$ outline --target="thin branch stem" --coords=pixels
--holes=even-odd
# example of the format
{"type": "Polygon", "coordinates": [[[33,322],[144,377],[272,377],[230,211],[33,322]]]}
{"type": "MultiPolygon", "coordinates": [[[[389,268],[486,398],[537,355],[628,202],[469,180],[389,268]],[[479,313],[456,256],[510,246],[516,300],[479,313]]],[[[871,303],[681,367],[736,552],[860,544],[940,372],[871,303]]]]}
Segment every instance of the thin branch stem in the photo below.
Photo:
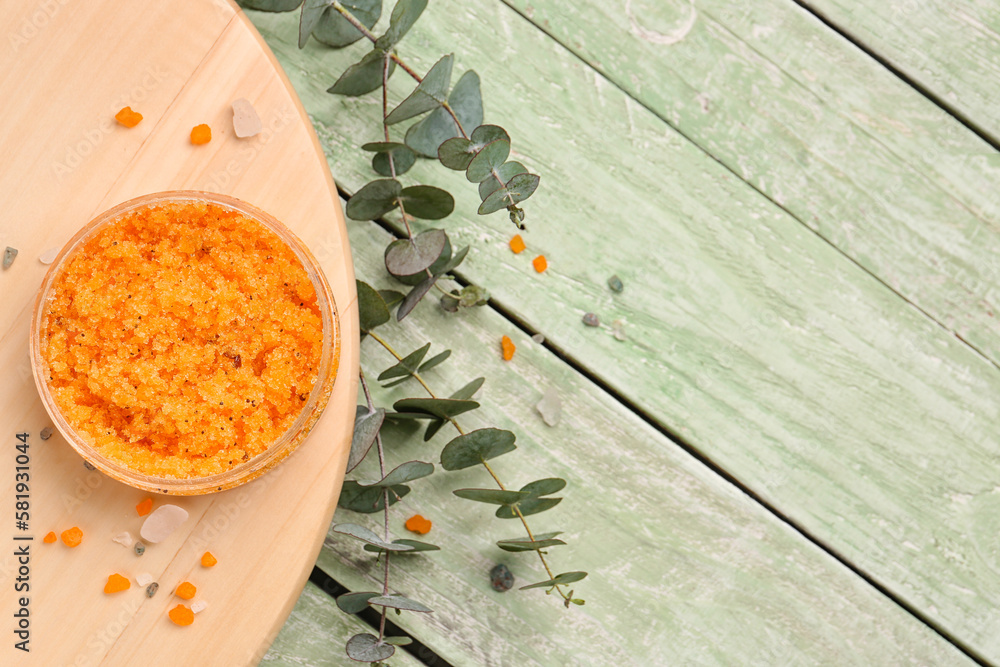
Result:
{"type": "MultiPolygon", "coordinates": [[[[373,332],[369,331],[369,336],[378,343],[398,361],[403,358],[390,344],[373,332]]],[[[514,506],[513,510],[520,520],[526,531],[529,538],[532,542],[536,541],[526,519],[518,507],[514,506]]],[[[506,490],[506,487],[489,464],[483,460],[482,464],[501,490],[506,490]]],[[[540,550],[535,550],[550,579],[554,578],[555,576],[544,555],[540,550]]],[[[437,396],[418,373],[412,374],[432,398],[437,399],[437,396]]],[[[466,434],[455,418],[448,419],[461,435],[466,434]]],[[[560,586],[556,584],[555,589],[564,600],[570,599],[560,586]]]]}
{"type": "MultiPolygon", "coordinates": [[[[384,57],[383,62],[382,97],[382,107],[384,138],[386,144],[390,142],[389,128],[386,122],[388,115],[388,102],[387,98],[388,76],[389,59],[384,57]]],[[[403,202],[400,196],[395,198],[401,214],[401,218],[406,229],[408,239],[411,245],[415,245],[414,237],[408,219],[403,202]]],[[[394,181],[397,177],[392,150],[387,153],[389,163],[391,176],[394,181]]]]}
{"type": "MultiPolygon", "coordinates": [[[[389,528],[389,489],[383,489],[384,542],[389,542],[390,535],[389,528]]],[[[359,368],[359,374],[360,380],[369,410],[374,410],[374,404],[363,370],[359,368]]],[[[380,433],[376,433],[376,443],[381,474],[381,478],[386,476],[384,452],[380,433]]],[[[389,592],[389,551],[384,551],[384,559],[383,596],[387,596],[389,592]]],[[[379,642],[384,638],[385,623],[387,608],[383,606],[381,614],[379,633],[379,642]]]]}

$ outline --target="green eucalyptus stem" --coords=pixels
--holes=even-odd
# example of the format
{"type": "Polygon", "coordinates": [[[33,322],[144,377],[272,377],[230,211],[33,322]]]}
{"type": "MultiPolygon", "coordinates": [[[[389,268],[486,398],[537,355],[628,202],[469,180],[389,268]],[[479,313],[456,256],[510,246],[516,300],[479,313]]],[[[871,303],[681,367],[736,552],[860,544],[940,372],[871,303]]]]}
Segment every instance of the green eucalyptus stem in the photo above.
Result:
{"type": "MultiPolygon", "coordinates": [[[[390,538],[389,525],[389,500],[388,489],[383,489],[384,540],[388,543],[390,538]]],[[[376,433],[376,444],[380,469],[380,476],[384,479],[386,472],[384,451],[380,432],[376,433]]],[[[368,408],[372,412],[375,408],[363,370],[359,368],[359,375],[368,408]]],[[[389,593],[389,551],[385,550],[384,571],[382,590],[382,595],[386,597],[389,593]]],[[[384,635],[387,607],[383,606],[380,619],[379,642],[383,639],[384,635]]]]}
{"type": "MultiPolygon", "coordinates": [[[[386,341],[371,331],[367,331],[368,335],[379,344],[399,362],[404,358],[386,341]]],[[[512,508],[524,527],[530,540],[535,541],[533,534],[524,516],[518,507],[514,506],[512,508]]],[[[487,462],[483,460],[482,464],[501,490],[506,490],[505,486],[492,468],[487,462]]],[[[554,580],[555,576],[541,550],[535,550],[550,579],[554,580]]],[[[438,397],[418,373],[414,372],[413,375],[432,398],[437,399],[438,397]]],[[[447,419],[456,429],[460,435],[465,435],[466,431],[461,426],[454,417],[447,419]]],[[[563,599],[568,601],[570,598],[557,583],[554,588],[563,599]]]]}
{"type": "MultiPolygon", "coordinates": [[[[384,138],[385,142],[389,143],[390,139],[388,124],[385,121],[388,116],[388,103],[387,96],[389,59],[384,57],[383,62],[382,93],[382,107],[384,138]]],[[[401,218],[407,232],[407,237],[411,245],[415,245],[412,229],[410,226],[403,202],[400,196],[395,198],[401,214],[401,218]]],[[[387,155],[392,179],[395,180],[397,177],[392,151],[389,151],[387,155]]]]}

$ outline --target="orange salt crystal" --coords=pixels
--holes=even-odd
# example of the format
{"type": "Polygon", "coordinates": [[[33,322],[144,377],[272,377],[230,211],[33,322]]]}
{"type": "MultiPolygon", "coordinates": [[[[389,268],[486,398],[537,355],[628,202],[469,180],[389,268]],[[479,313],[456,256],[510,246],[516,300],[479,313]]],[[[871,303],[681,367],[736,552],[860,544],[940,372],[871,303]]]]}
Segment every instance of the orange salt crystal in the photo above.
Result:
{"type": "Polygon", "coordinates": [[[506,361],[510,361],[514,355],[516,350],[516,346],[508,336],[504,335],[501,340],[501,346],[503,358],[506,361]]]}
{"type": "Polygon", "coordinates": [[[432,526],[432,522],[418,514],[412,517],[406,521],[405,526],[407,530],[420,534],[425,534],[429,532],[432,526]]]}
{"type": "Polygon", "coordinates": [[[513,237],[509,242],[509,247],[515,254],[519,254],[525,250],[526,246],[521,236],[518,234],[513,237]]]}
{"type": "Polygon", "coordinates": [[[48,544],[53,543],[57,541],[57,537],[54,532],[50,531],[51,532],[47,533],[43,539],[43,542],[48,544]]]}
{"type": "Polygon", "coordinates": [[[104,594],[111,594],[130,589],[130,583],[129,579],[119,574],[115,573],[109,576],[107,583],[104,588],[104,594]]]}
{"type": "Polygon", "coordinates": [[[179,604],[168,612],[169,619],[177,625],[182,626],[187,626],[192,624],[194,619],[194,614],[192,610],[184,605],[179,604]]]}
{"type": "Polygon", "coordinates": [[[534,259],[532,263],[535,269],[539,273],[544,272],[547,268],[547,261],[544,255],[539,255],[534,259]]]}
{"type": "Polygon", "coordinates": [[[196,595],[196,587],[189,582],[185,581],[180,584],[175,591],[175,595],[183,599],[190,600],[196,595]]]}
{"type": "Polygon", "coordinates": [[[146,516],[150,512],[152,508],[153,502],[152,498],[148,497],[136,505],[136,510],[139,516],[146,516]]]}
{"type": "Polygon", "coordinates": [[[201,565],[204,567],[211,567],[217,564],[217,560],[214,555],[209,552],[205,552],[201,558],[201,565]]]}
{"type": "Polygon", "coordinates": [[[130,106],[126,106],[119,111],[115,116],[116,121],[127,128],[135,127],[138,123],[142,121],[143,117],[140,113],[133,111],[130,106]]]}
{"type": "Polygon", "coordinates": [[[212,139],[211,128],[206,124],[200,124],[191,129],[190,140],[192,144],[197,145],[207,144],[212,139]]]}
{"type": "Polygon", "coordinates": [[[82,530],[75,526],[62,532],[61,535],[62,541],[69,547],[76,547],[81,543],[83,535],[82,530]]]}

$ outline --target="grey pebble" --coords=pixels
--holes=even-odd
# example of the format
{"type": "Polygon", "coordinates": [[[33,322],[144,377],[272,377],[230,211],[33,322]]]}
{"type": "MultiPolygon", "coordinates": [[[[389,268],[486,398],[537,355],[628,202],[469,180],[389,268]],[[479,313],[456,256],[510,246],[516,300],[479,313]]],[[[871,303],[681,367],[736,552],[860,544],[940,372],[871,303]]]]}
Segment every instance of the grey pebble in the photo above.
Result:
{"type": "Polygon", "coordinates": [[[53,429],[50,427],[46,427],[41,430],[40,435],[41,440],[48,440],[53,434],[53,429]]]}
{"type": "Polygon", "coordinates": [[[514,578],[512,574],[505,564],[497,564],[490,572],[491,587],[498,592],[504,592],[511,589],[514,583],[514,578]]]}
{"type": "Polygon", "coordinates": [[[89,461],[85,460],[84,461],[84,466],[86,469],[91,471],[95,471],[96,469],[89,461]]]}
{"type": "Polygon", "coordinates": [[[588,312],[583,316],[582,320],[584,324],[590,327],[598,327],[600,323],[598,316],[592,312],[588,312]]]}
{"type": "Polygon", "coordinates": [[[616,275],[612,275],[608,280],[609,287],[613,292],[620,293],[623,291],[624,287],[623,283],[620,278],[616,275]]]}
{"type": "Polygon", "coordinates": [[[152,598],[156,593],[158,591],[159,585],[156,581],[147,586],[145,591],[148,598],[152,598]]]}
{"type": "Polygon", "coordinates": [[[140,556],[144,554],[146,547],[142,542],[136,542],[134,546],[134,551],[137,556],[140,556]]]}
{"type": "Polygon", "coordinates": [[[18,252],[18,250],[12,247],[6,247],[3,256],[3,261],[2,263],[3,269],[8,269],[13,262],[18,252]]]}

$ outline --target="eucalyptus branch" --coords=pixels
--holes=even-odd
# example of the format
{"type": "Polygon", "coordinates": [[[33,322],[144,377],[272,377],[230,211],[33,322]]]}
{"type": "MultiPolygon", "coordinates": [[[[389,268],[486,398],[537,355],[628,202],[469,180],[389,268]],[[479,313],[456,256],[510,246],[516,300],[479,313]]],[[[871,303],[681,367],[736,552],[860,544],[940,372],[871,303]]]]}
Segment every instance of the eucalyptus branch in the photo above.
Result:
{"type": "MultiPolygon", "coordinates": [[[[389,525],[389,489],[383,489],[384,542],[389,542],[390,538],[389,525]]],[[[380,471],[380,478],[384,478],[386,474],[384,452],[381,433],[377,433],[375,437],[380,471]]],[[[374,411],[375,407],[363,370],[359,368],[360,381],[369,411],[374,411]]],[[[386,597],[389,593],[389,551],[385,552],[382,588],[382,595],[386,597]]],[[[381,611],[378,641],[381,642],[384,638],[384,634],[387,608],[383,606],[381,611]]]]}

